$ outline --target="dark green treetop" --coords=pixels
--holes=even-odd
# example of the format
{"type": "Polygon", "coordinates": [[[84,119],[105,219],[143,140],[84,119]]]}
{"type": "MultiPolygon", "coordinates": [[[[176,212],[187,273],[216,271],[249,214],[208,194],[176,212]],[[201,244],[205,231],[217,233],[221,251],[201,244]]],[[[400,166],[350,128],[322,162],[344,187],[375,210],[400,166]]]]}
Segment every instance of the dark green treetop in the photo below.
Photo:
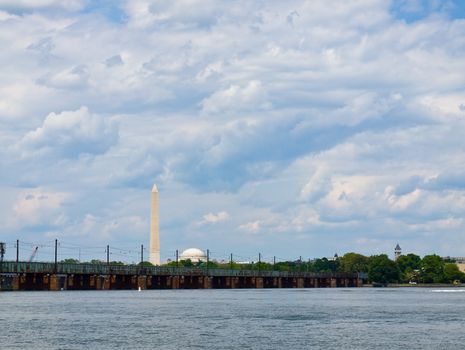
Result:
{"type": "Polygon", "coordinates": [[[397,265],[394,261],[390,260],[386,254],[371,256],[370,259],[368,269],[368,276],[371,281],[385,284],[390,283],[397,282],[400,277],[400,273],[399,269],[397,265]]]}
{"type": "Polygon", "coordinates": [[[345,254],[340,260],[340,272],[367,272],[368,270],[369,258],[363,255],[354,252],[350,252],[345,254]]]}
{"type": "Polygon", "coordinates": [[[445,264],[441,257],[435,254],[431,255],[427,255],[422,258],[420,266],[421,272],[421,281],[424,283],[441,283],[444,279],[444,266],[445,264]]]}
{"type": "Polygon", "coordinates": [[[458,266],[456,264],[452,263],[446,263],[444,267],[444,281],[449,283],[457,281],[465,281],[465,274],[459,270],[458,266]]]}

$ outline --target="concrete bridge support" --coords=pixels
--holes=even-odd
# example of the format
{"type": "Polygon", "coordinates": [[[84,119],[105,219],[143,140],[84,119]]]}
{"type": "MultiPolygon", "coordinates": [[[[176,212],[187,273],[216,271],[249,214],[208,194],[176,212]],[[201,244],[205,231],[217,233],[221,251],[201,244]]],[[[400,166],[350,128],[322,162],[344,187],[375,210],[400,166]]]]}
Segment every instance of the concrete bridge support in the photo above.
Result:
{"type": "Polygon", "coordinates": [[[230,276],[226,278],[226,288],[229,288],[233,289],[238,287],[236,287],[237,283],[237,278],[232,276],[230,276]]]}
{"type": "Polygon", "coordinates": [[[256,277],[255,280],[255,288],[260,289],[264,288],[264,282],[262,277],[256,277]]]}
{"type": "Polygon", "coordinates": [[[208,276],[204,276],[206,277],[203,277],[203,288],[206,289],[211,289],[212,287],[212,278],[208,276]]]}

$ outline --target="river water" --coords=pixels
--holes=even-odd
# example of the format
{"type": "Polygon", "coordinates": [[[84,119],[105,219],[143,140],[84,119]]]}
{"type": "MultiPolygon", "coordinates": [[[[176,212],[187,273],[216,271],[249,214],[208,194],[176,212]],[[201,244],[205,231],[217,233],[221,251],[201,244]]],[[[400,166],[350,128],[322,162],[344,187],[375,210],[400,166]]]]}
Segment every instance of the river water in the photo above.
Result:
{"type": "Polygon", "coordinates": [[[208,290],[95,291],[57,292],[0,292],[0,349],[211,349],[461,349],[465,347],[465,290],[451,289],[401,288],[396,289],[376,288],[340,289],[208,290]]]}

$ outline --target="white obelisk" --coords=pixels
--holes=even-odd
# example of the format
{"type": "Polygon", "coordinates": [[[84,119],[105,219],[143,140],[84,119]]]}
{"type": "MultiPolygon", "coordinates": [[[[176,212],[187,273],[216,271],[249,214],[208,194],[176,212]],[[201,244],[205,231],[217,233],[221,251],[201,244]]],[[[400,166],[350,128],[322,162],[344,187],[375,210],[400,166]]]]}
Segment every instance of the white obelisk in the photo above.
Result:
{"type": "Polygon", "coordinates": [[[151,193],[151,214],[150,237],[150,262],[154,265],[160,265],[160,249],[159,228],[158,193],[157,187],[154,183],[151,193]]]}

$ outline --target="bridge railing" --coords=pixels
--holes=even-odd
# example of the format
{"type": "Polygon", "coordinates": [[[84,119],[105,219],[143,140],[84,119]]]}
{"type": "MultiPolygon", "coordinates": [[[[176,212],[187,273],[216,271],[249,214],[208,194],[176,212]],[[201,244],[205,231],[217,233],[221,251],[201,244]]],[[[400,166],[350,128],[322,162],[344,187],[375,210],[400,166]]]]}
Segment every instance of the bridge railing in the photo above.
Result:
{"type": "Polygon", "coordinates": [[[140,275],[191,276],[206,276],[261,277],[278,277],[291,278],[296,277],[319,278],[355,278],[359,277],[364,278],[360,274],[336,272],[334,273],[320,273],[314,272],[292,271],[261,270],[229,269],[215,269],[203,267],[174,267],[156,266],[142,267],[138,265],[84,264],[53,263],[35,262],[18,262],[4,261],[0,267],[0,272],[7,273],[42,273],[51,274],[55,273],[60,274],[83,274],[106,275],[110,274],[129,275],[140,275]]]}

